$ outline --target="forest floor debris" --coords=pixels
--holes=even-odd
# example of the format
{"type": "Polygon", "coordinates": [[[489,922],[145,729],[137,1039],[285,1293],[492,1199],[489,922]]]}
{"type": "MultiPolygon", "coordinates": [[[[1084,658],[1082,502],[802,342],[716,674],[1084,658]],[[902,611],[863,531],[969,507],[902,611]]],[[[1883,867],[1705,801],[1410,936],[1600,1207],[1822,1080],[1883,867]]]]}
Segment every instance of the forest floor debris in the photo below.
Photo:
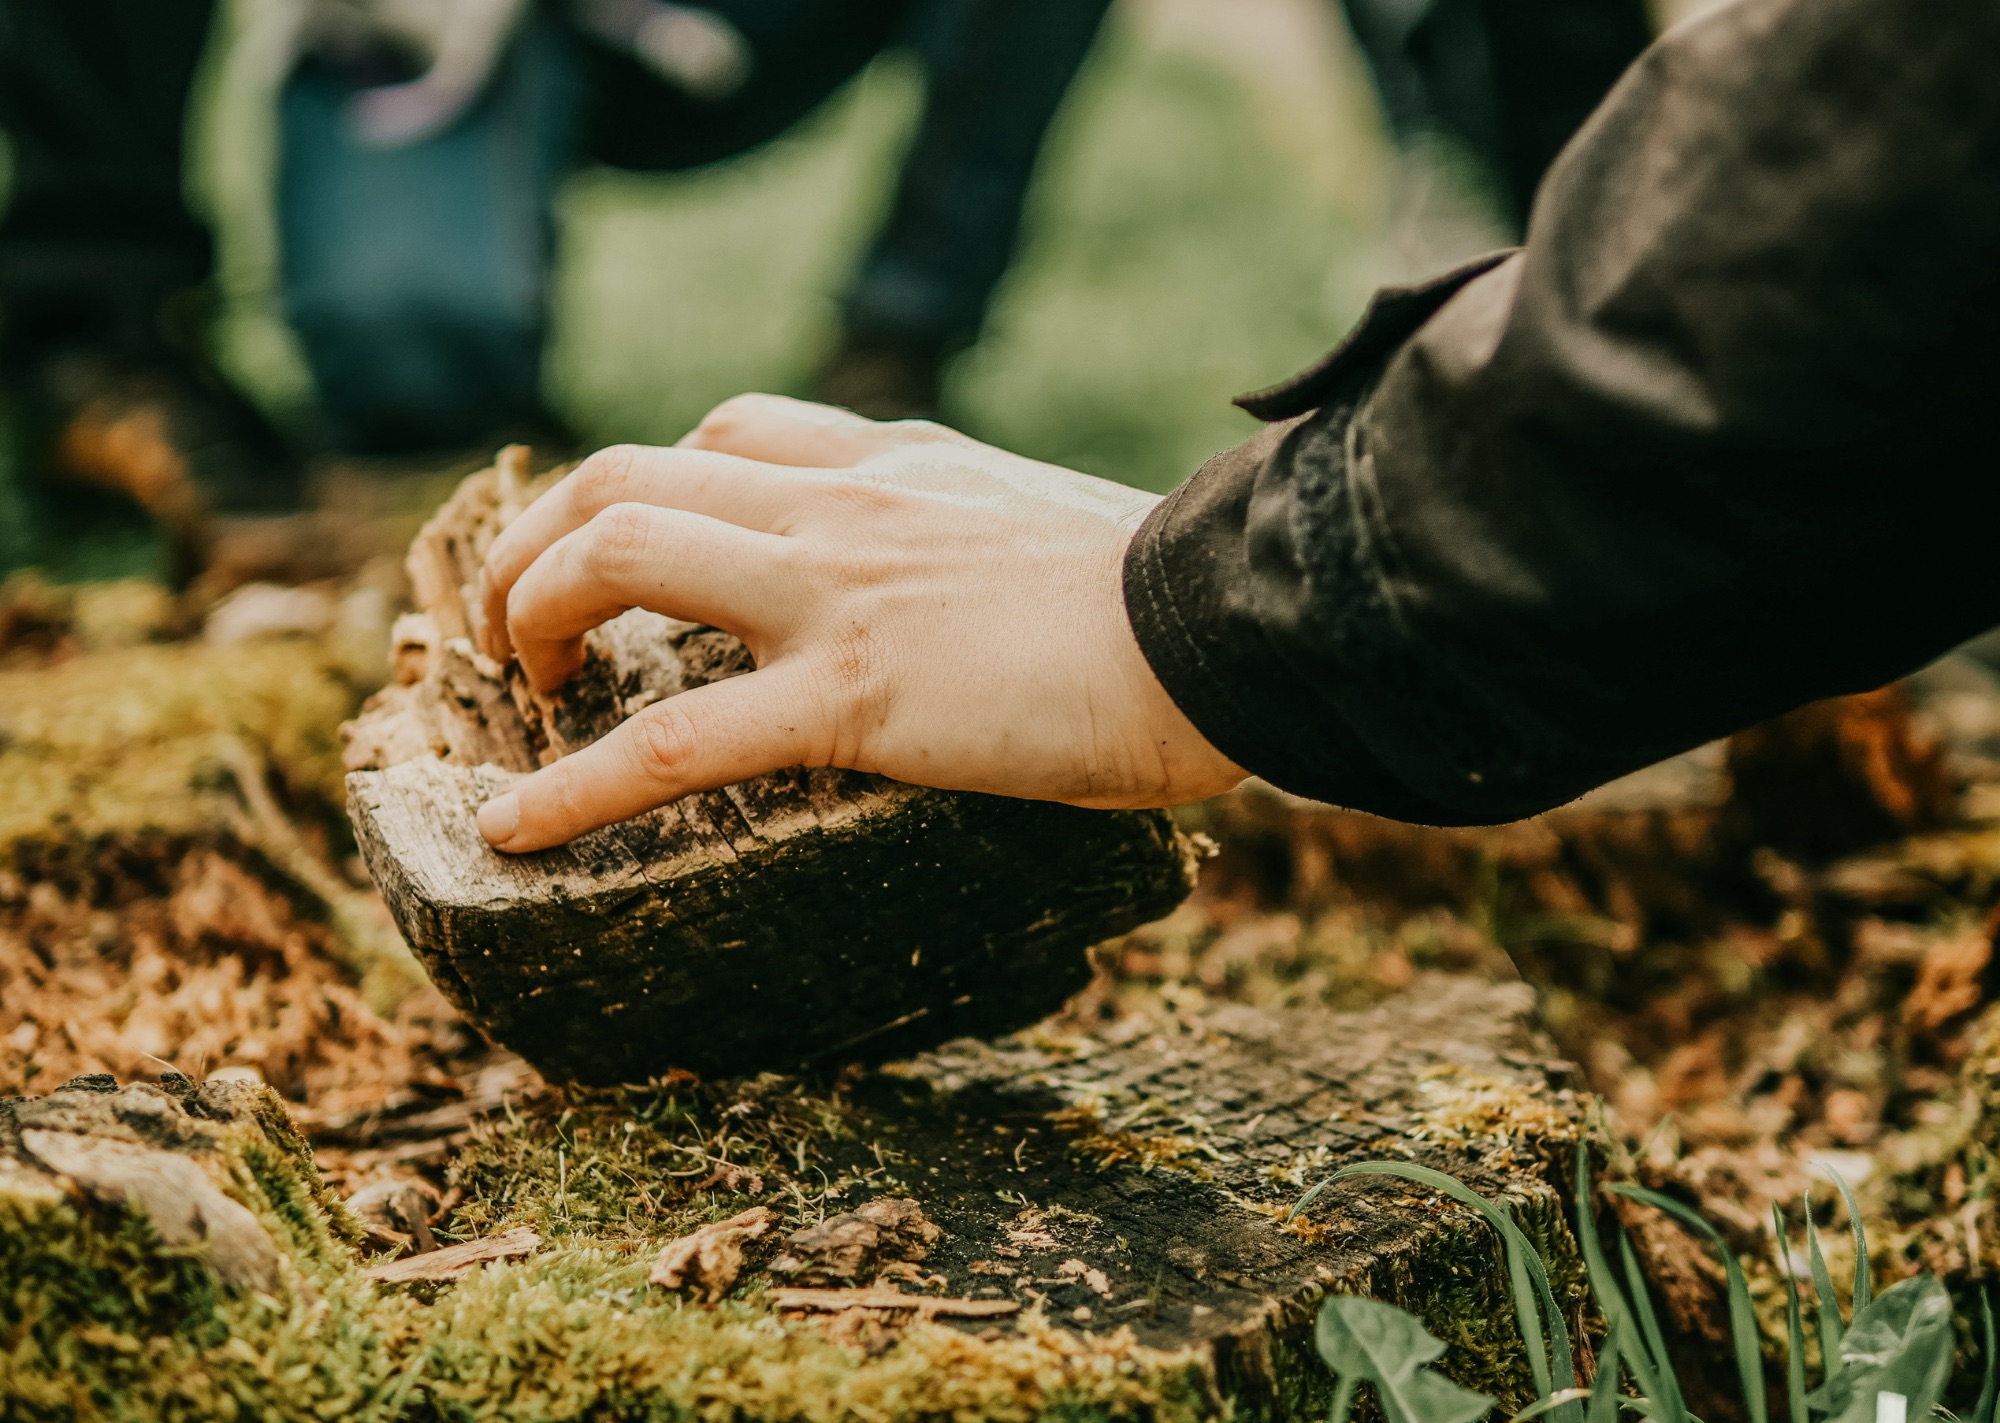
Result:
{"type": "MultiPolygon", "coordinates": [[[[1955,1289],[2000,1265],[2000,1021],[1989,1010],[2000,987],[2000,683],[1961,659],[1912,683],[1674,763],[1537,821],[1490,831],[1417,830],[1247,791],[1187,817],[1221,845],[1194,900],[1172,917],[1099,949],[1092,987],[1019,1042],[1053,1061],[1145,1041],[1172,1053],[1213,1033],[1220,1012],[1366,1008],[1438,973],[1533,984],[1543,1025],[1603,1102],[1619,1168],[1701,1205],[1749,1262],[1761,1305],[1776,1306],[1768,1208],[1815,1190],[1825,1221],[1833,1171],[1885,1217],[1876,1263],[1891,1275],[1931,1266],[1955,1289]]],[[[681,1272],[679,1287],[734,1311],[775,1255],[897,1197],[925,1198],[921,1161],[858,1157],[839,1091],[772,1077],[718,1085],[671,1077],[635,1093],[556,1092],[516,1058],[490,1050],[382,938],[339,814],[337,727],[369,685],[327,629],[273,616],[227,639],[141,589],[60,590],[15,579],[0,604],[0,1093],[40,1092],[77,1075],[269,1083],[312,1144],[325,1184],[357,1208],[349,1227],[417,1281],[416,1309],[457,1248],[538,1237],[528,1262],[462,1276],[434,1305],[461,1313],[429,1355],[439,1397],[475,1398],[496,1363],[473,1360],[474,1311],[539,1309],[613,1287],[674,1298],[647,1280],[670,1243],[765,1210],[779,1219],[751,1240],[751,1269],[681,1272]]],[[[1114,1375],[1154,1400],[1195,1397],[1104,1328],[1158,1312],[1158,1287],[1122,1278],[1116,1248],[1053,1201],[1021,1200],[1008,1214],[1021,1237],[951,1263],[964,1303],[997,1320],[1054,1312],[1094,1342],[1029,1322],[986,1348],[1019,1349],[1101,1402],[1114,1375]]],[[[859,1266],[751,1288],[766,1307],[829,1320],[827,1379],[863,1360],[946,1359],[963,1347],[920,1249],[877,1251],[859,1266]],[[850,1291],[874,1301],[821,1308],[850,1291]]],[[[1204,1173],[1222,1153],[1212,1126],[1142,1098],[1070,1108],[1058,1140],[998,1134],[992,1153],[1066,1151],[1093,1168],[1204,1173]]],[[[1715,1330],[1716,1269],[1670,1222],[1634,1203],[1620,1205],[1679,1334],[1698,1340],[1715,1330]]],[[[1476,1075],[1441,1073],[1426,1082],[1421,1129],[1451,1141],[1471,1130],[1547,1134],[1542,1105],[1476,1075]]],[[[1321,1178],[1323,1161],[1271,1161],[1271,1200],[1321,1178]]],[[[791,1379],[774,1385],[804,1417],[819,1415],[791,1379]]],[[[314,607],[349,607],[351,590],[332,583],[314,607]]]]}

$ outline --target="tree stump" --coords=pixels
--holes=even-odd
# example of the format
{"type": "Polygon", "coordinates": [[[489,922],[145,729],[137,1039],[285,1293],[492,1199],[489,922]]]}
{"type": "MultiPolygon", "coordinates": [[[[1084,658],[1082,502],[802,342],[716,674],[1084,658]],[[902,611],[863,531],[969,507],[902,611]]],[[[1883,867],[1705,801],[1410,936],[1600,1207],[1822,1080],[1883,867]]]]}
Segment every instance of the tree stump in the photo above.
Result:
{"type": "Polygon", "coordinates": [[[199,1416],[210,1393],[259,1418],[464,1416],[495,1420],[694,1415],[778,1419],[1306,1419],[1325,1415],[1330,1380],[1311,1348],[1311,1322],[1326,1292],[1363,1293],[1414,1309],[1449,1346],[1441,1368],[1515,1408],[1532,1396],[1497,1239],[1472,1213],[1402,1180],[1354,1181],[1326,1193],[1298,1223],[1283,1219],[1303,1188],[1351,1161],[1389,1157],[1445,1169],[1510,1207],[1546,1259],[1574,1335],[1588,1322],[1560,1186],[1573,1166],[1581,1109],[1526,1020],[1531,998],[1521,986],[1426,974],[1409,990],[1360,1013],[1158,1002],[1088,1033],[1052,1024],[996,1045],[958,1044],[827,1092],[774,1078],[587,1094],[513,1114],[468,1143],[445,1232],[485,1242],[384,1271],[352,1253],[361,1231],[326,1195],[267,1092],[234,1084],[135,1086],[86,1081],[41,1099],[0,1104],[0,1336],[25,1339],[0,1381],[0,1405],[85,1389],[111,1419],[199,1416]],[[653,1264],[665,1243],[731,1220],[746,1229],[721,1300],[663,1283],[653,1264]],[[673,1182],[657,1163],[711,1150],[727,1136],[733,1174],[726,1183],[673,1182]],[[809,1281],[786,1254],[833,1266],[856,1218],[897,1239],[809,1281]]]}
{"type": "Polygon", "coordinates": [[[922,1264],[950,1296],[1009,1298],[1094,1336],[1129,1327],[1144,1346],[1196,1356],[1215,1391],[1248,1417],[1309,1417],[1325,1413],[1324,1377],[1310,1334],[1325,1293],[1364,1294],[1412,1309],[1455,1346],[1444,1367],[1463,1382],[1524,1404],[1532,1396],[1495,1236],[1461,1209],[1403,1180],[1359,1181],[1334,1188],[1293,1224],[1284,1219],[1303,1190],[1348,1163],[1383,1158],[1433,1166],[1508,1204],[1549,1261],[1573,1333],[1582,1333],[1585,1293],[1563,1206],[1583,1109],[1566,1085],[1572,1071],[1529,1026],[1534,996],[1525,986],[1432,972],[1366,1012],[1189,1005],[1125,1020],[1080,1039],[1031,1032],[994,1044],[962,1042],[887,1069],[858,1087],[853,1159],[893,1150],[911,1190],[945,1234],[922,1264]]]}
{"type": "Polygon", "coordinates": [[[366,863],[404,934],[448,997],[482,1030],[556,1079],[600,1084],[644,1079],[677,1068],[720,1074],[897,1055],[960,1035],[1004,1032],[1045,1016],[1087,981],[1086,947],[1169,912],[1193,887],[1194,853],[1163,813],[1110,812],[917,789],[877,777],[824,769],[782,771],[695,796],[540,854],[503,858],[483,843],[473,821],[477,806],[517,777],[592,741],[650,702],[750,668],[743,645],[721,632],[633,609],[589,635],[584,669],[553,697],[533,692],[516,666],[499,667],[474,650],[478,570],[495,535],[532,495],[517,447],[464,484],[412,544],[408,570],[421,613],[398,625],[396,679],[349,729],[349,806],[366,863]]]}

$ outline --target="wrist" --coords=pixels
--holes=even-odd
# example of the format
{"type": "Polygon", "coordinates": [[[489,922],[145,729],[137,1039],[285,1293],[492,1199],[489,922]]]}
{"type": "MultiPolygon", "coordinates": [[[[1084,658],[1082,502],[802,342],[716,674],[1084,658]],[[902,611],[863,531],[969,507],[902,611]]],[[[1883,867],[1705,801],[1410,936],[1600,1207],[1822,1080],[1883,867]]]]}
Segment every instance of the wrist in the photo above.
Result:
{"type": "Polygon", "coordinates": [[[1214,746],[1177,703],[1147,657],[1127,605],[1125,562],[1153,503],[1131,520],[1113,572],[1111,606],[1115,626],[1109,631],[1124,705],[1132,709],[1128,732],[1133,742],[1126,752],[1134,769],[1132,784],[1138,795],[1124,804],[1165,805],[1181,804],[1224,793],[1251,774],[1214,746]]]}

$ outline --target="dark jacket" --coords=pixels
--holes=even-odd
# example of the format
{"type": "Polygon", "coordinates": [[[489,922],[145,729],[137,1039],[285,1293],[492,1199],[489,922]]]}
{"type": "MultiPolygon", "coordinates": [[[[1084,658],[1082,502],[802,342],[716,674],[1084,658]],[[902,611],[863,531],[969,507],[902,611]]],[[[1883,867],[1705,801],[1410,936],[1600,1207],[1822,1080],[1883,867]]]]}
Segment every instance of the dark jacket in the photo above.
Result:
{"type": "Polygon", "coordinates": [[[2000,213],[2000,0],[1739,0],[1667,34],[1636,63],[1553,168],[1533,213],[1527,244],[1414,290],[1383,293],[1345,346],[1292,383],[1241,401],[1271,428],[1212,461],[1150,516],[1125,562],[1127,606],[1143,651],[1177,703],[1220,750],[1273,782],[1307,796],[1414,821],[1476,824],[1527,816],[1645,764],[1814,698],[1878,686],[2000,621],[2000,213]]]}

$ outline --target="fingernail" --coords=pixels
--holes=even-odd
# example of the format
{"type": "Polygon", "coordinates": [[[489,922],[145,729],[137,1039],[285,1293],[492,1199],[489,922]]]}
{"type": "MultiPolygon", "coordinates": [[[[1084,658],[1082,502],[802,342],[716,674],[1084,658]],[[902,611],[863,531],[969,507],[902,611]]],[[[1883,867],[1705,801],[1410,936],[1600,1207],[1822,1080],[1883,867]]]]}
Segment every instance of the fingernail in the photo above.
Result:
{"type": "Polygon", "coordinates": [[[477,824],[481,834],[492,846],[501,847],[514,836],[519,828],[521,817],[520,801],[517,794],[509,790],[484,804],[477,813],[477,824]]]}

